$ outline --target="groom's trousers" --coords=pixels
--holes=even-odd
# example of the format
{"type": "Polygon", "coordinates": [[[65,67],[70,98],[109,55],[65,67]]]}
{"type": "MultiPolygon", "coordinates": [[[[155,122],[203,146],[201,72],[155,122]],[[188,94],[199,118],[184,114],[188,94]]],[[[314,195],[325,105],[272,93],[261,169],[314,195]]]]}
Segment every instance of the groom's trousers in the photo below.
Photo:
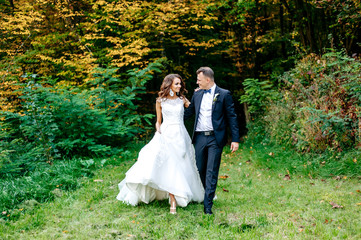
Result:
{"type": "Polygon", "coordinates": [[[211,210],[213,203],[213,198],[214,198],[217,185],[219,171],[223,147],[219,147],[216,141],[214,134],[210,135],[204,135],[203,132],[196,132],[194,144],[196,157],[196,163],[200,176],[203,185],[205,190],[204,203],[204,208],[211,210]]]}

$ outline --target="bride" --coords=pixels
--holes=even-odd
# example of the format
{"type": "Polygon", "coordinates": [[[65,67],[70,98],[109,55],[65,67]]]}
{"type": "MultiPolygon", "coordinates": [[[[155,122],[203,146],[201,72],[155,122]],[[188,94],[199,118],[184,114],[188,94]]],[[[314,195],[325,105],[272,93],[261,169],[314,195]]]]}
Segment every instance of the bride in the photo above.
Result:
{"type": "Polygon", "coordinates": [[[196,166],[194,149],[183,121],[184,107],[188,107],[189,102],[182,93],[186,92],[181,76],[177,74],[169,74],[164,79],[160,89],[156,103],[156,112],[157,116],[156,129],[156,133],[150,142],[142,148],[139,154],[137,162],[127,171],[125,179],[118,184],[120,192],[116,198],[123,202],[134,206],[141,202],[148,203],[156,199],[161,200],[169,198],[171,214],[176,214],[176,205],[186,207],[190,201],[202,202],[204,197],[204,190],[196,166]]]}

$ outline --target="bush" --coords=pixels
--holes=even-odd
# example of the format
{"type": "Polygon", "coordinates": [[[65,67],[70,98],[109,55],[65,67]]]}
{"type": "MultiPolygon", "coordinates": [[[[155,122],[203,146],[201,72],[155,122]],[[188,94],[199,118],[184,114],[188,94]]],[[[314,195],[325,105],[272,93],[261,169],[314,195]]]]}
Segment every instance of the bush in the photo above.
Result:
{"type": "Polygon", "coordinates": [[[77,157],[108,156],[117,154],[123,146],[139,134],[147,129],[154,114],[139,115],[137,111],[138,107],[135,103],[138,98],[138,94],[144,92],[144,84],[153,77],[151,73],[155,71],[160,72],[161,62],[152,63],[146,68],[141,70],[137,69],[128,72],[129,79],[121,81],[113,76],[118,69],[97,69],[93,81],[88,82],[86,86],[69,88],[49,86],[45,81],[41,84],[36,82],[36,75],[26,75],[30,80],[21,90],[22,108],[17,112],[2,112],[0,124],[3,130],[0,137],[0,178],[17,177],[32,171],[40,164],[46,163],[51,164],[57,159],[77,157]]]}
{"type": "Polygon", "coordinates": [[[138,107],[136,103],[139,93],[144,92],[144,84],[152,78],[152,71],[160,72],[163,59],[141,70],[137,69],[128,72],[128,79],[122,80],[115,77],[117,69],[97,69],[93,81],[88,82],[86,86],[81,86],[69,88],[61,86],[52,86],[48,79],[40,83],[35,74],[23,76],[29,78],[27,84],[20,88],[21,106],[17,112],[5,111],[0,113],[0,167],[0,219],[16,219],[25,210],[30,210],[40,203],[62,195],[64,191],[76,189],[81,183],[80,179],[85,176],[92,176],[92,171],[107,164],[117,164],[131,153],[122,149],[139,134],[148,129],[153,114],[139,115],[137,111],[138,107]],[[114,159],[101,159],[97,157],[117,155],[114,159]]]}
{"type": "Polygon", "coordinates": [[[330,52],[320,57],[312,54],[301,59],[292,70],[283,74],[280,78],[285,86],[281,93],[282,98],[271,98],[272,87],[261,87],[260,83],[253,80],[247,83],[248,96],[241,98],[253,106],[252,110],[255,119],[247,125],[249,130],[243,148],[245,157],[250,157],[257,165],[278,171],[306,175],[313,177],[321,176],[326,177],[338,176],[359,177],[361,169],[359,158],[361,151],[361,64],[359,60],[351,58],[342,53],[336,52],[330,52]]]}
{"type": "Polygon", "coordinates": [[[266,111],[268,107],[270,102],[278,98],[278,95],[274,88],[270,82],[266,80],[262,81],[257,79],[249,78],[245,79],[243,83],[245,94],[240,97],[239,102],[248,104],[248,109],[251,114],[254,114],[255,117],[262,115],[266,111]]]}
{"type": "Polygon", "coordinates": [[[344,150],[356,148],[361,146],[361,74],[359,70],[361,67],[361,62],[338,52],[330,52],[320,57],[312,54],[304,58],[297,63],[294,69],[284,74],[281,78],[286,86],[282,93],[282,100],[272,103],[264,119],[267,125],[266,129],[272,139],[279,143],[294,145],[299,151],[311,151],[322,152],[326,150],[339,152],[344,150]]]}

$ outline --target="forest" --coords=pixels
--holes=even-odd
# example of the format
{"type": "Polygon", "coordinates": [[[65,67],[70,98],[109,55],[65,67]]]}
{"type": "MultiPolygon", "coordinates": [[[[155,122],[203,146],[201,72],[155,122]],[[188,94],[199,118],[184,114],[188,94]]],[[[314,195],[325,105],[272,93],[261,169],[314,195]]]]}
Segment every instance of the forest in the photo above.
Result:
{"type": "Polygon", "coordinates": [[[266,144],[277,149],[286,149],[285,154],[295,153],[302,157],[295,162],[293,157],[288,162],[260,163],[267,167],[286,167],[290,173],[299,171],[311,175],[360,177],[361,145],[361,4],[358,0],[122,0],[0,0],[0,193],[0,219],[17,219],[21,213],[17,209],[26,201],[46,202],[57,196],[54,189],[73,190],[80,186],[79,178],[92,175],[95,170],[109,164],[118,164],[129,155],[132,145],[147,140],[154,132],[155,101],[163,78],[170,73],[178,73],[184,78],[190,99],[196,86],[196,70],[203,65],[214,69],[216,84],[230,90],[235,101],[242,138],[240,143],[246,150],[250,146],[261,148],[266,144]]]}

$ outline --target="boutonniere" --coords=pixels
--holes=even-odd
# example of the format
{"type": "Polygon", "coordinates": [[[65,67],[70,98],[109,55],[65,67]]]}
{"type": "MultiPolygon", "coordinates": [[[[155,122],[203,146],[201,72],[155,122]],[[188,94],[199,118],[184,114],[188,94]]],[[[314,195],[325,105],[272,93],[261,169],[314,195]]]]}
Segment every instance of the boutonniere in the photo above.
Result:
{"type": "Polygon", "coordinates": [[[213,104],[216,102],[219,95],[219,93],[216,93],[214,96],[213,100],[213,104]]]}

